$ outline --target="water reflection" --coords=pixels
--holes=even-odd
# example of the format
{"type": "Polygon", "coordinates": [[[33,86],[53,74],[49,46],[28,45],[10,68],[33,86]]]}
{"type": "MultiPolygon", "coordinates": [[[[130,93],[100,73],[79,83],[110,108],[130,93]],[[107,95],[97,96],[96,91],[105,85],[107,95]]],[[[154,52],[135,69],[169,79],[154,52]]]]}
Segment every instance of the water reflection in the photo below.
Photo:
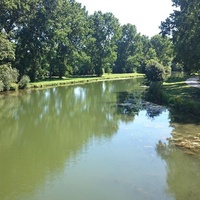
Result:
{"type": "Polygon", "coordinates": [[[199,170],[200,166],[200,128],[199,124],[198,119],[189,117],[180,113],[175,110],[171,110],[169,117],[170,117],[170,124],[173,129],[170,137],[167,142],[163,142],[159,141],[157,145],[156,150],[159,156],[166,162],[167,166],[167,181],[169,188],[168,192],[174,196],[174,199],[179,200],[195,199],[198,200],[200,196],[200,192],[198,186],[200,183],[200,174],[199,170]]]}
{"type": "Polygon", "coordinates": [[[138,89],[140,90],[135,89],[134,92],[121,92],[117,94],[117,112],[123,115],[129,116],[130,117],[130,121],[132,121],[134,120],[134,116],[139,114],[138,113],[142,110],[146,110],[146,114],[149,118],[153,119],[157,117],[167,110],[164,106],[162,106],[149,102],[143,100],[143,93],[144,91],[139,88],[138,89]]]}
{"type": "MultiPolygon", "coordinates": [[[[140,86],[140,80],[135,79],[133,80],[127,80],[97,83],[35,91],[15,97],[4,98],[0,100],[0,197],[1,200],[10,199],[52,199],[51,194],[52,185],[58,177],[62,177],[70,165],[76,166],[83,155],[91,148],[92,160],[88,161],[91,168],[82,164],[80,174],[74,177],[75,171],[67,176],[71,181],[65,180],[63,184],[67,185],[69,190],[74,186],[73,191],[75,191],[77,186],[80,190],[90,189],[91,194],[95,197],[99,196],[96,191],[107,194],[103,199],[133,199],[135,195],[140,199],[147,199],[147,197],[152,197],[152,199],[161,199],[157,194],[164,195],[162,199],[173,199],[171,195],[167,195],[162,189],[167,187],[169,193],[174,195],[175,199],[181,199],[181,190],[177,190],[181,183],[175,182],[176,178],[182,183],[180,171],[188,173],[187,178],[192,177],[191,173],[195,174],[199,163],[175,148],[170,142],[166,142],[166,135],[170,134],[171,127],[169,127],[168,117],[168,113],[165,108],[161,108],[152,104],[148,104],[142,100],[142,92],[140,86]],[[93,189],[89,188],[86,183],[88,176],[96,178],[105,190],[95,187],[96,182],[91,178],[93,189]],[[46,198],[34,196],[39,191],[45,190],[48,186],[50,189],[46,198]],[[109,145],[104,148],[96,149],[93,144],[101,144],[102,141],[108,141],[109,145]],[[165,182],[165,166],[162,161],[163,159],[166,163],[168,168],[167,175],[168,188],[165,182]],[[185,172],[188,167],[179,165],[186,162],[191,162],[186,166],[190,167],[191,171],[185,172]],[[112,182],[110,177],[115,173],[119,177],[112,182]],[[152,178],[145,182],[147,176],[152,178]],[[155,153],[154,145],[158,144],[155,153]],[[82,183],[79,187],[77,185],[78,181],[82,183]],[[155,186],[150,183],[160,183],[155,186]],[[160,158],[156,158],[156,151],[160,158]],[[101,165],[97,165],[99,158],[101,165]],[[118,188],[120,190],[113,190],[114,187],[118,188]],[[157,142],[161,138],[161,143],[157,142]],[[110,190],[115,192],[109,193],[110,190]],[[114,140],[114,147],[112,143],[114,140]]],[[[190,194],[191,190],[187,193],[188,182],[186,183],[183,192],[186,196],[190,194]]],[[[56,190],[58,195],[61,188],[56,190]]],[[[66,195],[63,195],[63,199],[67,199],[66,195]]],[[[199,183],[196,176],[196,183],[199,183]]]]}
{"type": "MultiPolygon", "coordinates": [[[[30,94],[9,98],[1,99],[0,104],[1,115],[0,118],[0,174],[1,178],[0,185],[1,190],[0,195],[1,199],[12,198],[14,194],[17,200],[23,194],[31,193],[38,185],[45,184],[47,177],[54,177],[58,172],[63,170],[67,160],[75,159],[78,153],[87,148],[90,139],[94,137],[99,138],[110,138],[117,132],[120,116],[116,115],[114,103],[116,99],[115,93],[122,89],[121,83],[114,83],[108,82],[106,83],[88,84],[79,86],[56,88],[31,92],[30,94]],[[102,102],[111,102],[106,104],[102,102]]],[[[131,88],[135,81],[128,81],[127,89],[131,88]]]]}
{"type": "Polygon", "coordinates": [[[200,160],[190,155],[185,154],[184,152],[179,149],[175,148],[172,144],[164,144],[160,141],[157,145],[157,152],[160,157],[166,162],[167,166],[167,177],[168,189],[168,193],[172,194],[176,200],[184,200],[193,199],[198,200],[200,196],[199,186],[200,182],[200,174],[199,170],[200,166],[200,160]]]}

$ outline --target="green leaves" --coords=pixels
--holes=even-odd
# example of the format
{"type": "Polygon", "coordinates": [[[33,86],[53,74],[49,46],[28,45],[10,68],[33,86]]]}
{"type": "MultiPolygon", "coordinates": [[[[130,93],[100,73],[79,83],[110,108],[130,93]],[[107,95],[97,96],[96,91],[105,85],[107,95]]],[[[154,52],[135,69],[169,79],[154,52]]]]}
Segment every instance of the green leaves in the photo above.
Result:
{"type": "Polygon", "coordinates": [[[122,31],[122,34],[117,44],[118,44],[117,60],[116,61],[115,66],[113,70],[117,73],[132,72],[133,72],[133,66],[131,65],[130,58],[131,57],[135,56],[137,51],[138,45],[137,31],[135,26],[130,24],[126,24],[121,27],[122,31]],[[128,60],[129,57],[129,62],[128,60]]]}
{"type": "Polygon", "coordinates": [[[92,37],[94,38],[94,42],[91,46],[92,52],[91,50],[92,65],[94,66],[95,72],[98,76],[101,76],[103,72],[103,68],[105,67],[106,71],[109,72],[113,65],[117,57],[117,47],[116,45],[120,35],[120,25],[117,19],[111,13],[107,13],[103,14],[103,13],[99,11],[100,12],[95,12],[94,15],[90,16],[91,21],[92,37]]]}
{"type": "Polygon", "coordinates": [[[154,60],[150,60],[147,65],[146,68],[146,76],[148,81],[153,82],[163,82],[164,80],[164,76],[165,72],[164,68],[161,64],[154,60]]]}
{"type": "Polygon", "coordinates": [[[156,59],[164,65],[169,61],[169,55],[166,43],[159,38],[154,38],[152,44],[149,38],[138,34],[135,26],[130,24],[120,26],[118,19],[111,13],[96,12],[92,15],[88,16],[87,10],[74,0],[2,0],[0,3],[0,65],[11,65],[19,71],[21,77],[27,74],[33,82],[42,79],[56,77],[62,78],[63,76],[70,75],[94,74],[101,76],[105,71],[106,73],[115,72],[119,73],[136,71],[144,72],[144,68],[148,60],[152,59],[156,59]]]}
{"type": "Polygon", "coordinates": [[[18,76],[19,75],[17,70],[16,69],[12,69],[10,66],[6,65],[0,65],[0,90],[9,90],[11,85],[11,83],[17,82],[18,76]]]}
{"type": "Polygon", "coordinates": [[[0,33],[0,65],[4,64],[9,63],[15,60],[15,58],[14,45],[9,41],[4,33],[0,33]]]}
{"type": "Polygon", "coordinates": [[[200,47],[200,36],[199,38],[200,30],[199,21],[200,6],[200,2],[197,0],[190,1],[186,0],[173,0],[174,5],[177,9],[163,22],[161,23],[161,27],[160,27],[163,35],[166,34],[171,34],[173,38],[173,42],[175,47],[175,60],[176,62],[184,65],[185,70],[190,71],[196,71],[199,69],[200,63],[200,53],[199,55],[200,47]]]}
{"type": "Polygon", "coordinates": [[[153,48],[154,49],[155,49],[157,59],[158,59],[161,64],[168,67],[169,66],[171,66],[173,57],[173,48],[172,43],[168,37],[163,37],[160,35],[156,35],[151,38],[150,42],[153,48]]]}

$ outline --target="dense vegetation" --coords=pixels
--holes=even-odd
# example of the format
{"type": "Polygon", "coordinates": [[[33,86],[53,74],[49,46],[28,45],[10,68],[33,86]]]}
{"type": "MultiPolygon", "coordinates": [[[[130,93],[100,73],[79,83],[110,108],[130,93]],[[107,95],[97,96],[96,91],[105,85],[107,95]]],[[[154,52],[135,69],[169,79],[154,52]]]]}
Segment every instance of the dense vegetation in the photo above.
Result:
{"type": "MultiPolygon", "coordinates": [[[[170,37],[173,44],[174,50],[174,57],[172,63],[172,69],[177,70],[183,70],[187,72],[192,73],[200,72],[200,32],[200,1],[196,0],[172,0],[174,8],[175,8],[172,14],[163,22],[162,21],[160,27],[162,36],[165,37],[166,35],[170,37]]],[[[147,65],[146,72],[146,76],[150,86],[146,94],[146,98],[157,103],[166,104],[176,110],[183,113],[192,114],[195,116],[200,116],[199,107],[199,95],[198,88],[189,88],[184,81],[185,77],[182,80],[181,84],[178,78],[168,80],[168,82],[163,85],[163,81],[167,80],[165,75],[167,75],[170,73],[166,73],[167,67],[163,70],[159,63],[151,62],[150,66],[147,65]],[[170,83],[174,81],[174,84],[170,83]]],[[[164,60],[162,64],[170,62],[168,55],[166,60],[163,55],[166,55],[167,50],[162,56],[164,60]]],[[[162,52],[160,49],[158,52],[162,52]]],[[[155,50],[157,46],[156,44],[155,50]]]]}
{"type": "Polygon", "coordinates": [[[173,57],[173,46],[169,38],[158,35],[151,38],[138,33],[135,25],[129,24],[121,25],[116,17],[111,13],[103,13],[99,11],[89,16],[86,8],[74,0],[0,0],[0,90],[8,90],[11,82],[19,82],[21,89],[25,87],[29,81],[29,77],[32,82],[54,77],[60,77],[71,75],[94,75],[101,76],[104,72],[109,73],[125,73],[140,72],[144,73],[145,69],[149,62],[153,60],[166,69],[171,65],[173,57]]]}
{"type": "Polygon", "coordinates": [[[185,70],[191,72],[197,72],[200,68],[200,31],[200,0],[172,0],[173,4],[175,8],[173,13],[163,22],[162,22],[160,27],[163,36],[166,35],[171,35],[175,49],[175,62],[179,63],[179,67],[183,66],[185,70]]]}

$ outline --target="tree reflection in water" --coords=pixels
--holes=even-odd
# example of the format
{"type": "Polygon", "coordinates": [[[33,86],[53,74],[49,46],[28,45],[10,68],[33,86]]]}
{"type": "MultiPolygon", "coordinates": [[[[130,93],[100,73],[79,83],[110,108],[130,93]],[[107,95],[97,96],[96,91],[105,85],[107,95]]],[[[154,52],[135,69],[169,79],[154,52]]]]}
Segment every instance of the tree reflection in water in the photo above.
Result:
{"type": "MultiPolygon", "coordinates": [[[[136,79],[128,81],[121,81],[89,84],[78,86],[55,88],[38,91],[34,91],[29,94],[23,95],[16,97],[1,99],[0,104],[0,164],[0,174],[1,178],[0,185],[1,190],[0,195],[0,199],[13,199],[8,195],[13,195],[19,199],[23,195],[31,194],[39,187],[41,187],[55,179],[59,173],[62,176],[65,166],[72,161],[75,165],[78,156],[88,149],[94,138],[100,142],[103,140],[111,140],[116,133],[119,127],[119,123],[123,122],[128,123],[133,121],[136,115],[142,110],[146,110],[146,115],[153,119],[166,109],[152,104],[142,101],[142,92],[136,79]]],[[[167,179],[169,187],[169,192],[179,199],[195,199],[196,194],[200,196],[194,185],[199,185],[199,178],[200,174],[196,174],[200,163],[193,159],[193,157],[184,154],[174,146],[172,141],[165,145],[160,142],[157,146],[157,153],[168,164],[168,175],[167,179]],[[180,190],[183,186],[184,192],[180,190]],[[188,165],[182,164],[180,167],[181,162],[188,165]],[[192,198],[188,198],[190,194],[192,198]]],[[[178,126],[174,126],[174,130],[178,130],[178,126]]]]}
{"type": "Polygon", "coordinates": [[[200,192],[199,188],[200,182],[200,153],[200,126],[197,122],[196,119],[192,119],[186,115],[181,114],[171,109],[170,115],[171,127],[173,127],[172,136],[167,143],[162,143],[164,142],[159,141],[157,145],[156,150],[159,156],[166,162],[167,166],[167,181],[169,189],[169,193],[173,194],[175,200],[184,200],[193,199],[198,200],[200,196],[200,192]]]}

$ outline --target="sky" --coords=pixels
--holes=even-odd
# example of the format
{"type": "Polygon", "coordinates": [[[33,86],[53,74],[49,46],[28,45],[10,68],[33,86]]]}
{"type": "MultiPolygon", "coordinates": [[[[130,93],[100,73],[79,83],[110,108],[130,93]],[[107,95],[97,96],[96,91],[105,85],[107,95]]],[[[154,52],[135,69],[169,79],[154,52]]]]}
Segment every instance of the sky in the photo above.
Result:
{"type": "Polygon", "coordinates": [[[137,31],[142,34],[151,37],[159,33],[160,32],[159,27],[161,23],[161,21],[164,21],[169,15],[169,14],[173,12],[172,4],[172,0],[75,0],[80,3],[84,6],[86,6],[86,10],[91,14],[93,14],[95,10],[96,11],[109,12],[113,13],[115,17],[119,19],[120,24],[126,24],[128,23],[133,24],[137,27],[137,31]]]}

